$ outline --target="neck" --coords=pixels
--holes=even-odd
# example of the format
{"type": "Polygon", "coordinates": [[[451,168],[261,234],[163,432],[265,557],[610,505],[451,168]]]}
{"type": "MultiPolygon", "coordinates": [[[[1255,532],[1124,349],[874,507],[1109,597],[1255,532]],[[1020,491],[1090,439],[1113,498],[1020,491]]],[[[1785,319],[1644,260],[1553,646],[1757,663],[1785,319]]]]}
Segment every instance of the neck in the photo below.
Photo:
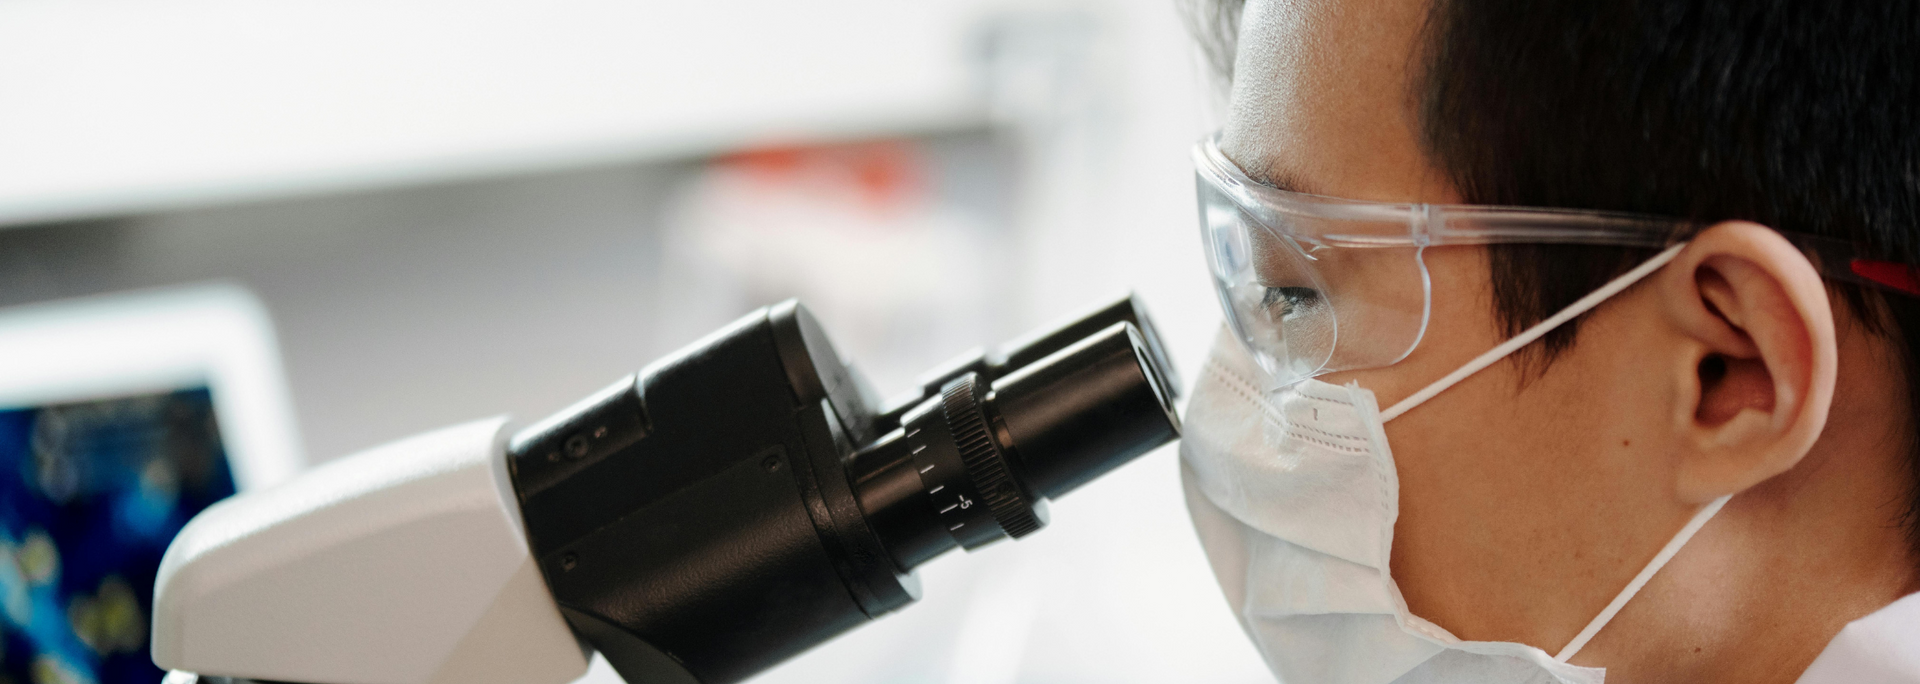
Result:
{"type": "Polygon", "coordinates": [[[1860,433],[1830,423],[1827,435],[1793,470],[1736,496],[1573,662],[1608,667],[1610,681],[1793,682],[1846,624],[1920,589],[1920,568],[1902,516],[1914,490],[1903,439],[1859,439],[1860,433]]]}

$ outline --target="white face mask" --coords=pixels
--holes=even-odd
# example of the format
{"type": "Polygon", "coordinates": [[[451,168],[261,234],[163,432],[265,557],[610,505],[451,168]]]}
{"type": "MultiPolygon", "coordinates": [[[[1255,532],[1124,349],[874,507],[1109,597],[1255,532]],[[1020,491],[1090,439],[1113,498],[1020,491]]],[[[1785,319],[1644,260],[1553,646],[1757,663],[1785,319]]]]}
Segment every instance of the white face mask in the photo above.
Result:
{"type": "Polygon", "coordinates": [[[1411,614],[1388,568],[1398,501],[1397,474],[1383,424],[1625,288],[1677,255],[1677,246],[1389,409],[1384,419],[1372,393],[1353,384],[1344,387],[1307,379],[1273,393],[1262,391],[1262,373],[1236,337],[1222,331],[1191,398],[1181,448],[1183,484],[1192,517],[1214,571],[1238,617],[1277,677],[1289,684],[1380,684],[1388,682],[1506,682],[1600,684],[1605,671],[1566,663],[1727,500],[1725,496],[1705,506],[1598,616],[1556,655],[1518,642],[1464,642],[1438,626],[1411,614]]]}

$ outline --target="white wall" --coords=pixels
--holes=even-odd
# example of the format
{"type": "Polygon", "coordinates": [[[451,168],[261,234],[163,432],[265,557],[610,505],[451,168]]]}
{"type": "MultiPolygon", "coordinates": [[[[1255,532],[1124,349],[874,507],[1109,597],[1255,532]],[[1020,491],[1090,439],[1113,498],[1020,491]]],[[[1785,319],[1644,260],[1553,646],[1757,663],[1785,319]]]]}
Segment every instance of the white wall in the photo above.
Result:
{"type": "Polygon", "coordinates": [[[978,0],[701,3],[657,0],[172,0],[161,4],[110,0],[10,0],[0,4],[0,94],[0,224],[137,212],[325,190],[345,190],[715,151],[760,141],[946,127],[978,119],[962,54],[978,0]]]}
{"type": "MultiPolygon", "coordinates": [[[[0,198],[23,216],[95,216],[133,211],[128,218],[0,230],[0,303],[213,278],[233,278],[255,289],[275,314],[308,452],[317,460],[453,421],[507,411],[528,420],[558,408],[747,309],[743,296],[695,301],[661,282],[688,188],[709,176],[703,155],[774,139],[830,140],[903,136],[921,149],[935,179],[931,212],[976,225],[998,263],[958,288],[984,293],[978,302],[953,304],[968,325],[910,345],[863,332],[861,303],[813,305],[849,355],[877,367],[883,388],[969,345],[990,343],[1098,297],[1131,288],[1145,297],[1188,380],[1196,373],[1219,316],[1201,265],[1187,148],[1204,130],[1194,61],[1169,0],[1021,4],[947,3],[914,12],[883,2],[822,3],[832,11],[812,15],[793,3],[672,4],[696,26],[747,24],[737,35],[689,34],[730,49],[684,52],[727,64],[732,71],[685,70],[672,88],[622,90],[600,114],[572,111],[593,103],[589,89],[554,100],[552,118],[522,101],[519,116],[404,129],[383,118],[400,110],[462,110],[492,82],[541,86],[539,75],[513,74],[513,64],[562,64],[588,83],[660,69],[660,61],[622,63],[641,52],[543,56],[484,37],[527,20],[540,32],[577,30],[586,44],[621,50],[620,31],[579,19],[580,12],[607,19],[668,4],[576,1],[550,13],[515,12],[507,5],[426,4],[399,9],[349,4],[338,10],[414,22],[450,17],[435,34],[366,33],[381,51],[422,44],[457,51],[474,81],[409,91],[409,67],[386,70],[348,49],[321,71],[340,75],[378,136],[360,139],[330,118],[305,142],[287,143],[296,112],[258,118],[227,139],[218,126],[179,121],[197,136],[289,146],[248,163],[239,148],[214,176],[155,170],[155,184],[49,186],[19,163],[0,162],[0,198]],[[806,101],[807,83],[752,81],[788,73],[762,66],[823,49],[819,106],[752,104],[806,101]],[[722,116],[677,100],[710,96],[760,117],[732,116],[723,134],[701,134],[697,125],[722,116]],[[248,167],[363,145],[374,153],[352,164],[248,167]],[[372,145],[422,130],[458,155],[372,145]],[[617,125],[674,111],[684,128],[620,129],[617,125]]],[[[1270,682],[1213,584],[1181,503],[1173,448],[1152,454],[1056,504],[1048,531],[927,565],[922,603],[801,657],[758,682],[1270,682]]],[[[193,0],[178,11],[214,22],[267,22],[269,9],[193,0]]],[[[121,132],[155,159],[192,155],[159,131],[121,132]]],[[[870,276],[841,267],[792,280],[799,291],[870,276]]],[[[222,78],[241,78],[283,98],[299,89],[231,64],[222,78]]],[[[33,75],[14,48],[0,48],[0,83],[33,75]]],[[[115,9],[185,31],[168,4],[115,9]]],[[[0,116],[0,147],[29,145],[19,117],[0,116]]],[[[124,64],[99,66],[104,84],[141,82],[124,64]]],[[[319,36],[357,35],[333,13],[319,36]]],[[[19,0],[4,12],[43,11],[42,0],[19,0]]],[[[55,116],[32,124],[74,136],[55,116]]],[[[114,36],[144,32],[123,17],[114,36]]],[[[320,49],[308,44],[276,59],[293,59],[320,49]]],[[[647,27],[657,39],[686,23],[647,27]]],[[[602,665],[588,680],[614,681],[602,665]]]]}

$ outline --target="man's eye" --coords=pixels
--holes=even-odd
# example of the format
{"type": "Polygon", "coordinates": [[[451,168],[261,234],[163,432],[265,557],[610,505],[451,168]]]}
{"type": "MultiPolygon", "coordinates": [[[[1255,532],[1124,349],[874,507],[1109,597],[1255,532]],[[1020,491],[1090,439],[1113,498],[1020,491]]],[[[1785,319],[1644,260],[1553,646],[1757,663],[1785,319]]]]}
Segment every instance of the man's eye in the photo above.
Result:
{"type": "Polygon", "coordinates": [[[1320,295],[1316,289],[1300,287],[1266,287],[1261,304],[1269,310],[1275,318],[1284,318],[1303,313],[1320,303],[1320,295]]]}

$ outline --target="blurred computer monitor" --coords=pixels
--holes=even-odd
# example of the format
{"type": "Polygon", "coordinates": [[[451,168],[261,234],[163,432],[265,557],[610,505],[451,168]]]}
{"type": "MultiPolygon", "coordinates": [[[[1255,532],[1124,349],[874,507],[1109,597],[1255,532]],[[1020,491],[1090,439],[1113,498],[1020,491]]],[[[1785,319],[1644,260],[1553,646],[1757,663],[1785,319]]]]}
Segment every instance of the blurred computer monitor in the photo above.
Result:
{"type": "Polygon", "coordinates": [[[295,473],[301,464],[290,406],[269,320],[256,298],[234,285],[205,285],[0,309],[0,684],[160,682],[163,673],[150,662],[148,643],[153,580],[167,544],[193,514],[239,490],[268,486],[295,473]]]}

